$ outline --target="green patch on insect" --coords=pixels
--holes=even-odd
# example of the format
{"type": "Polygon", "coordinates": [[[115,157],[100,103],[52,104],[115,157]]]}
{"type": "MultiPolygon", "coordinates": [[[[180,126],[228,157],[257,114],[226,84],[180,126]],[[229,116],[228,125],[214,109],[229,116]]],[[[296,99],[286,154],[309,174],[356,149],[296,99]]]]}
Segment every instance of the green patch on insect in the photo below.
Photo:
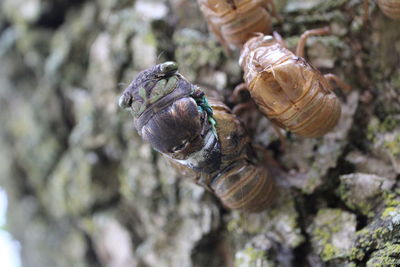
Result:
{"type": "Polygon", "coordinates": [[[194,100],[195,99],[197,106],[198,104],[198,109],[200,113],[205,112],[206,112],[208,121],[211,125],[213,134],[214,134],[218,141],[218,134],[217,136],[216,126],[217,122],[216,121],[213,117],[213,110],[208,101],[204,93],[203,92],[198,96],[196,96],[196,92],[193,96],[194,100]]]}
{"type": "Polygon", "coordinates": [[[163,79],[157,82],[157,83],[152,90],[150,95],[149,98],[149,103],[152,104],[154,103],[163,97],[169,94],[173,91],[174,91],[178,83],[178,78],[175,76],[173,76],[168,79],[163,79]]]}

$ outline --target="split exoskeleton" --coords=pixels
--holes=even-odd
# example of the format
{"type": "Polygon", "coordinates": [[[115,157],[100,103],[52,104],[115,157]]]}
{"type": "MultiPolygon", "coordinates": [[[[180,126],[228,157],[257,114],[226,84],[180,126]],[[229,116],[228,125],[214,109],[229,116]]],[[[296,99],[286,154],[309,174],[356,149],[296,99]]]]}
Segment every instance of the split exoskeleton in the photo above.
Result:
{"type": "Polygon", "coordinates": [[[153,147],[171,161],[176,168],[186,175],[191,175],[196,182],[216,195],[227,208],[254,212],[263,210],[270,204],[275,192],[274,183],[267,169],[257,164],[248,135],[240,122],[222,102],[207,97],[200,88],[190,83],[178,72],[176,62],[166,62],[142,71],[123,93],[118,103],[121,107],[130,109],[134,117],[134,123],[139,135],[153,147]]]}
{"type": "Polygon", "coordinates": [[[400,19],[400,0],[379,0],[377,1],[380,8],[383,13],[390,18],[395,19],[400,19]]]}
{"type": "Polygon", "coordinates": [[[281,37],[276,32],[273,36],[260,34],[247,41],[242,50],[240,58],[240,64],[244,71],[244,78],[247,89],[262,112],[275,124],[298,135],[305,137],[316,137],[324,135],[336,125],[340,117],[341,111],[341,105],[339,100],[332,90],[329,80],[333,80],[346,91],[351,89],[334,74],[322,74],[304,59],[304,46],[307,39],[310,35],[326,34],[330,32],[329,27],[305,32],[301,37],[297,48],[296,55],[287,49],[281,37]]]}
{"type": "Polygon", "coordinates": [[[271,14],[277,16],[273,0],[198,0],[199,5],[202,12],[208,23],[209,29],[215,34],[217,38],[224,47],[226,51],[230,51],[230,47],[240,47],[251,37],[253,33],[258,32],[268,34],[272,32],[271,14]]]}
{"type": "MultiPolygon", "coordinates": [[[[392,19],[399,20],[400,18],[400,0],[378,0],[376,1],[383,14],[392,19]]],[[[365,14],[364,17],[364,21],[366,21],[368,17],[368,12],[369,0],[364,0],[364,10],[365,14]]]]}

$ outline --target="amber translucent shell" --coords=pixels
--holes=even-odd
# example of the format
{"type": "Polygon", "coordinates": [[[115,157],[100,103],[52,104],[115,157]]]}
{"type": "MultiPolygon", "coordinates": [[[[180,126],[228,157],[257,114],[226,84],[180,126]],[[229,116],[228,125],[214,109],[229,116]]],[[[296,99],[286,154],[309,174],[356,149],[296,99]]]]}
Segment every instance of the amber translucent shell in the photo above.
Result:
{"type": "Polygon", "coordinates": [[[231,165],[226,169],[220,173],[211,186],[215,193],[228,208],[248,211],[249,212],[258,212],[266,208],[271,203],[275,196],[274,184],[266,169],[249,164],[245,161],[239,161],[231,165]]]}
{"type": "Polygon", "coordinates": [[[329,83],[320,72],[302,58],[298,57],[275,41],[267,46],[257,38],[249,39],[251,49],[244,50],[241,57],[242,65],[245,73],[244,78],[252,97],[262,112],[271,120],[279,126],[296,134],[305,137],[315,137],[322,136],[333,128],[337,123],[340,117],[341,111],[340,101],[332,91],[329,83]]]}
{"type": "Polygon", "coordinates": [[[378,0],[378,4],[381,10],[384,14],[390,18],[395,19],[400,19],[400,0],[378,0]]]}
{"type": "Polygon", "coordinates": [[[199,0],[200,7],[209,25],[210,29],[226,47],[232,45],[240,48],[247,40],[253,36],[253,33],[259,32],[267,34],[272,32],[271,17],[265,6],[271,2],[271,0],[219,0],[199,0]]]}

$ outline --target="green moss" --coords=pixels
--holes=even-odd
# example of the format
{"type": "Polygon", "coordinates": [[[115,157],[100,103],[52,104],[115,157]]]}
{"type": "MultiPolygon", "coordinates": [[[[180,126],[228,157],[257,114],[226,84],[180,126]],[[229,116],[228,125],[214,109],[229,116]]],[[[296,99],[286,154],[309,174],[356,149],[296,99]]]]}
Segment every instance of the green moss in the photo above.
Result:
{"type": "Polygon", "coordinates": [[[266,259],[265,251],[259,250],[257,250],[251,247],[248,247],[244,252],[250,259],[252,261],[257,261],[259,259],[266,259]]]}
{"type": "Polygon", "coordinates": [[[321,254],[320,252],[321,258],[325,261],[327,261],[333,259],[341,252],[336,248],[330,243],[332,235],[332,230],[336,231],[327,227],[322,228],[317,228],[313,233],[314,238],[320,242],[322,249],[321,254]]]}
{"type": "Polygon", "coordinates": [[[375,229],[366,228],[357,232],[357,249],[360,251],[353,251],[351,255],[358,259],[361,259],[360,256],[363,256],[364,252],[376,247],[382,247],[382,244],[377,244],[378,241],[383,239],[383,237],[389,233],[390,233],[390,231],[387,226],[382,226],[384,227],[378,227],[375,229]]]}
{"type": "Polygon", "coordinates": [[[350,197],[350,191],[346,184],[342,183],[341,183],[337,191],[337,193],[341,199],[345,202],[346,202],[346,204],[349,208],[354,210],[355,208],[354,204],[353,203],[349,201],[350,197]]]}
{"type": "Polygon", "coordinates": [[[257,234],[263,231],[265,226],[263,222],[265,218],[260,217],[263,216],[267,216],[267,214],[265,214],[255,215],[255,217],[251,217],[253,216],[242,212],[235,212],[232,217],[233,217],[227,224],[227,230],[232,233],[239,234],[245,233],[250,234],[257,234]]]}
{"type": "Polygon", "coordinates": [[[203,67],[214,67],[220,64],[223,53],[222,54],[222,49],[217,42],[209,40],[206,36],[199,32],[194,30],[185,29],[180,31],[175,32],[173,37],[174,41],[177,45],[175,52],[176,61],[177,61],[180,68],[181,73],[189,80],[195,80],[198,71],[203,67]]]}
{"type": "Polygon", "coordinates": [[[386,218],[387,217],[392,216],[400,211],[398,210],[400,209],[393,207],[389,207],[385,209],[382,214],[382,218],[386,218]]]}
{"type": "Polygon", "coordinates": [[[227,228],[228,232],[238,232],[238,231],[241,227],[241,223],[239,218],[235,218],[231,220],[227,223],[227,228]]]}
{"type": "Polygon", "coordinates": [[[316,228],[318,229],[315,229],[313,233],[314,237],[318,239],[324,241],[322,242],[327,242],[331,236],[331,233],[325,229],[321,228],[316,228]]]}
{"type": "Polygon", "coordinates": [[[368,203],[360,203],[359,206],[359,211],[363,214],[369,217],[374,217],[375,214],[373,210],[372,211],[373,207],[368,203]]]}
{"type": "Polygon", "coordinates": [[[399,156],[400,154],[400,135],[399,135],[394,139],[396,140],[390,141],[385,141],[384,144],[383,144],[386,149],[388,149],[391,154],[395,156],[399,156]]]}
{"type": "Polygon", "coordinates": [[[392,244],[388,246],[385,248],[388,252],[389,250],[393,256],[393,254],[400,255],[400,244],[392,244]]]}
{"type": "Polygon", "coordinates": [[[351,251],[350,256],[349,258],[353,260],[362,260],[365,256],[365,252],[361,249],[360,249],[353,247],[351,251]]]}
{"type": "Polygon", "coordinates": [[[376,229],[375,230],[373,234],[374,237],[376,238],[381,237],[386,234],[389,233],[389,229],[385,227],[380,227],[376,229]]]}
{"type": "Polygon", "coordinates": [[[238,212],[234,218],[227,223],[227,230],[232,233],[244,233],[244,232],[252,234],[253,233],[259,233],[262,229],[260,228],[262,225],[250,223],[249,222],[244,213],[238,212]]]}
{"type": "Polygon", "coordinates": [[[372,142],[374,143],[375,141],[376,133],[379,132],[379,120],[375,117],[376,118],[372,118],[368,125],[367,130],[367,139],[372,142]]]}
{"type": "Polygon", "coordinates": [[[153,32],[148,32],[145,36],[144,38],[144,42],[149,45],[154,47],[157,46],[157,42],[156,37],[151,33],[153,32]]]}
{"type": "Polygon", "coordinates": [[[396,206],[400,206],[400,201],[397,199],[393,199],[391,200],[385,201],[386,206],[392,206],[392,207],[396,206]]]}
{"type": "Polygon", "coordinates": [[[367,267],[394,266],[399,266],[400,264],[400,258],[399,260],[400,252],[400,245],[398,244],[387,244],[384,248],[373,253],[367,263],[367,267]]]}
{"type": "Polygon", "coordinates": [[[345,202],[346,206],[353,210],[356,210],[369,217],[373,217],[375,215],[373,211],[373,207],[370,202],[364,202],[356,201],[356,202],[351,198],[350,194],[351,190],[350,189],[346,187],[346,185],[342,183],[337,191],[337,193],[341,199],[345,202]]]}
{"type": "MultiPolygon", "coordinates": [[[[344,223],[351,223],[347,226],[350,226],[353,220],[355,224],[355,218],[353,218],[353,215],[347,213],[339,209],[323,209],[318,212],[311,234],[312,238],[313,245],[324,261],[328,261],[336,258],[340,258],[345,257],[349,254],[348,250],[340,245],[335,245],[333,238],[345,230],[343,224],[344,223]]],[[[346,240],[345,242],[352,242],[350,240],[346,240]]],[[[348,243],[349,247],[350,243],[348,243]]]]}
{"type": "Polygon", "coordinates": [[[397,120],[394,117],[390,116],[389,116],[384,119],[384,120],[379,126],[380,131],[387,132],[393,131],[396,127],[398,124],[397,120]]]}
{"type": "Polygon", "coordinates": [[[384,196],[385,202],[384,200],[385,205],[390,206],[396,206],[400,205],[400,201],[398,198],[397,200],[397,195],[392,192],[385,192],[384,196]]]}
{"type": "Polygon", "coordinates": [[[321,258],[325,261],[327,261],[336,257],[340,252],[339,250],[332,245],[330,244],[326,244],[321,254],[321,258]]]}
{"type": "MultiPolygon", "coordinates": [[[[396,128],[399,123],[398,119],[397,119],[392,116],[388,116],[381,122],[377,119],[379,118],[372,118],[368,126],[367,133],[367,137],[371,142],[376,143],[377,139],[377,133],[382,133],[393,132],[396,128]]],[[[384,141],[383,146],[385,148],[393,155],[396,156],[400,155],[400,135],[397,135],[394,140],[390,141],[384,141]]]]}
{"type": "Polygon", "coordinates": [[[248,247],[244,250],[240,251],[236,254],[235,265],[233,266],[245,266],[254,267],[263,265],[267,259],[266,252],[263,250],[256,249],[252,247],[248,247]]]}
{"type": "Polygon", "coordinates": [[[396,194],[392,192],[386,192],[384,195],[384,199],[385,209],[382,213],[382,219],[387,219],[387,217],[394,216],[400,214],[400,201],[398,198],[397,194],[396,194]]]}

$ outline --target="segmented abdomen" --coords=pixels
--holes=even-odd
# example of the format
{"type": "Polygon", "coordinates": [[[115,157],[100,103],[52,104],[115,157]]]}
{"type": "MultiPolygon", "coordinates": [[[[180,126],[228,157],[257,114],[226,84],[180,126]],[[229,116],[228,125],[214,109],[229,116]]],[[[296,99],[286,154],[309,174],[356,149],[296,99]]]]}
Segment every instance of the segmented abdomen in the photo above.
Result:
{"type": "Polygon", "coordinates": [[[285,112],[275,116],[271,115],[268,117],[279,125],[283,125],[292,132],[300,136],[309,137],[318,137],[324,135],[335,127],[340,117],[341,111],[341,107],[339,99],[332,93],[330,94],[326,94],[321,91],[319,87],[314,87],[301,99],[295,103],[285,112]]]}
{"type": "Polygon", "coordinates": [[[242,210],[250,212],[258,212],[270,205],[275,196],[276,192],[275,184],[268,171],[264,168],[260,166],[256,166],[244,160],[241,160],[233,163],[223,170],[214,180],[211,184],[211,187],[223,203],[227,208],[242,210]]]}
{"type": "Polygon", "coordinates": [[[400,19],[400,0],[379,0],[378,3],[379,6],[382,12],[387,16],[393,19],[400,19]]]}
{"type": "Polygon", "coordinates": [[[267,10],[257,5],[253,7],[245,12],[241,13],[235,13],[238,11],[232,11],[232,14],[225,16],[228,18],[224,18],[226,22],[221,26],[221,31],[223,35],[225,40],[229,43],[238,46],[242,45],[257,32],[261,32],[266,34],[271,33],[272,29],[271,24],[271,19],[270,15],[267,10]]]}
{"type": "Polygon", "coordinates": [[[302,58],[297,57],[290,51],[282,47],[277,43],[268,47],[262,47],[256,48],[246,56],[244,65],[245,79],[252,97],[263,113],[270,119],[282,128],[289,130],[298,135],[306,137],[315,137],[322,136],[333,128],[339,120],[341,107],[338,99],[332,91],[328,82],[321,73],[302,58]]]}
{"type": "Polygon", "coordinates": [[[169,158],[176,170],[183,175],[194,178],[193,179],[199,184],[216,195],[227,208],[251,212],[259,212],[266,208],[273,200],[277,191],[275,185],[274,181],[267,169],[255,163],[257,160],[245,129],[237,117],[231,113],[228,107],[220,101],[212,98],[207,98],[213,110],[213,117],[216,121],[216,130],[221,148],[221,161],[220,168],[211,173],[196,171],[185,166],[171,158],[169,158]]]}

